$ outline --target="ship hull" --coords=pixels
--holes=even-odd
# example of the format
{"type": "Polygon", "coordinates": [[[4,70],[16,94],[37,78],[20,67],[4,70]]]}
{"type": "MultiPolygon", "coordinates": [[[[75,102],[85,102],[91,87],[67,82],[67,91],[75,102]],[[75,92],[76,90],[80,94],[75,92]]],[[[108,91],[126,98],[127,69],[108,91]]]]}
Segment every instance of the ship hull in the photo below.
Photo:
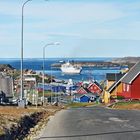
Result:
{"type": "Polygon", "coordinates": [[[61,70],[63,73],[70,74],[80,74],[81,73],[81,69],[74,69],[70,68],[64,69],[66,68],[61,68],[61,70]]]}

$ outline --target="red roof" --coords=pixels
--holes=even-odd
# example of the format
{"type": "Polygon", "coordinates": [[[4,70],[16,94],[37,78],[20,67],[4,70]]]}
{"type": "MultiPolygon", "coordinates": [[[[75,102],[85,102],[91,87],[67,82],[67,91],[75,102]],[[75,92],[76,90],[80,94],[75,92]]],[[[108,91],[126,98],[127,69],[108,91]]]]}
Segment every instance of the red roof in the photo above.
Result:
{"type": "Polygon", "coordinates": [[[86,91],[87,90],[82,87],[80,87],[77,91],[77,93],[84,94],[89,93],[86,91]]]}

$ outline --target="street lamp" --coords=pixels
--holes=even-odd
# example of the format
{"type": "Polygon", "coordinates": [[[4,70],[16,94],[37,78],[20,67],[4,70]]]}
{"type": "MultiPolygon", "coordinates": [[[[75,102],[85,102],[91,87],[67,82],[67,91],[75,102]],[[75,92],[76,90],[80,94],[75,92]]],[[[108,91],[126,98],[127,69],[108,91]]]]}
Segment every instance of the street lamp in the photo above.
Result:
{"type": "Polygon", "coordinates": [[[45,51],[46,47],[53,45],[60,45],[60,43],[58,42],[53,42],[55,43],[50,43],[45,45],[43,48],[43,73],[42,77],[43,91],[43,106],[44,104],[44,100],[45,96],[44,92],[45,86],[45,51]]]}
{"type": "Polygon", "coordinates": [[[18,103],[19,108],[20,107],[23,107],[24,109],[25,105],[24,93],[23,88],[23,53],[24,43],[23,45],[24,37],[24,8],[27,3],[33,0],[27,0],[23,3],[22,8],[22,18],[21,33],[21,88],[20,99],[18,103]]]}
{"type": "Polygon", "coordinates": [[[24,8],[26,4],[30,1],[32,0],[27,0],[27,1],[23,3],[22,8],[22,18],[21,33],[21,88],[20,99],[18,103],[19,108],[20,107],[23,107],[24,109],[25,105],[25,100],[22,98],[24,98],[23,83],[23,51],[24,43],[23,45],[24,35],[24,25],[23,27],[24,21],[24,8]]]}

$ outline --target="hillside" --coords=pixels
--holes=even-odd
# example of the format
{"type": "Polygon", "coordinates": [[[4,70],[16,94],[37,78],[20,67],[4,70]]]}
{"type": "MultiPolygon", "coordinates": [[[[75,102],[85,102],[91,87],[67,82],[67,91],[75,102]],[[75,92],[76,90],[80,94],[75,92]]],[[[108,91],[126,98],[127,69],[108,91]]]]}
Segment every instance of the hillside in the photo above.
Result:
{"type": "Polygon", "coordinates": [[[139,60],[140,62],[140,57],[124,57],[122,58],[117,58],[112,60],[113,63],[118,63],[121,64],[119,63],[128,64],[133,64],[138,62],[139,60]]]}
{"type": "Polygon", "coordinates": [[[11,66],[12,65],[6,64],[0,64],[0,71],[2,71],[13,70],[16,69],[11,66]]]}

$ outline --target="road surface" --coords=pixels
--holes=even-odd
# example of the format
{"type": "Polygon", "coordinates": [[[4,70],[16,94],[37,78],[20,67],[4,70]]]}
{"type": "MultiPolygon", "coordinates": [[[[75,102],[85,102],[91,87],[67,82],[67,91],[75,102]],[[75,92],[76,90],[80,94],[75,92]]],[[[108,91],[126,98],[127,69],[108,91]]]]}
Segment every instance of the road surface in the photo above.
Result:
{"type": "Polygon", "coordinates": [[[77,108],[73,109],[63,110],[59,112],[53,117],[52,117],[48,123],[48,124],[41,133],[38,139],[39,140],[140,140],[140,111],[119,110],[105,109],[107,108],[97,107],[93,107],[89,108],[77,108]]]}

